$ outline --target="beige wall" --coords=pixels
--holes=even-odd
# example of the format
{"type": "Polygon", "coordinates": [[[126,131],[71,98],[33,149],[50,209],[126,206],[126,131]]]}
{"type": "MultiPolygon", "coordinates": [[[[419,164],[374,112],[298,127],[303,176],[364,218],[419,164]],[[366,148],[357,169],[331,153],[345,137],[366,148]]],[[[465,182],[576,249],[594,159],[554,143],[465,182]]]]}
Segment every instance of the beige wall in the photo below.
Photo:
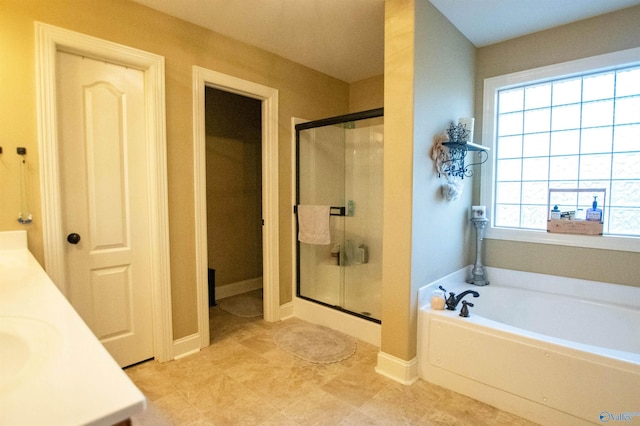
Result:
{"type": "Polygon", "coordinates": [[[290,121],[292,116],[316,119],[348,113],[349,107],[349,85],[345,83],[254,47],[233,40],[126,0],[0,0],[0,144],[5,152],[0,157],[1,196],[0,230],[28,229],[30,248],[39,261],[43,262],[42,232],[40,215],[35,82],[34,21],[39,21],[165,56],[166,84],[167,141],[173,319],[175,340],[197,332],[195,270],[192,125],[192,66],[197,65],[279,90],[279,129],[280,289],[280,304],[291,300],[291,186],[291,142],[290,121]],[[26,146],[31,167],[30,176],[33,186],[31,197],[35,222],[25,227],[17,223],[18,185],[16,146],[26,146]]]}
{"type": "Polygon", "coordinates": [[[350,85],[349,90],[349,112],[354,113],[384,107],[384,75],[380,75],[355,82],[350,85]]]}
{"type": "MultiPolygon", "coordinates": [[[[483,82],[486,78],[577,59],[626,49],[640,47],[640,5],[620,11],[478,49],[477,54],[475,109],[477,130],[482,124],[483,82]]],[[[631,285],[640,286],[640,254],[636,253],[534,244],[486,239],[485,263],[490,266],[631,285]]]]}
{"type": "Polygon", "coordinates": [[[404,360],[411,360],[416,354],[417,290],[433,280],[456,270],[468,263],[464,249],[468,236],[468,210],[471,203],[471,183],[466,179],[464,197],[454,202],[445,202],[439,194],[443,180],[437,178],[429,152],[435,136],[445,129],[452,120],[471,115],[473,110],[473,77],[475,48],[429,2],[421,0],[386,0],[385,5],[385,72],[384,91],[385,111],[383,281],[382,351],[404,360]]]}
{"type": "Polygon", "coordinates": [[[402,359],[412,359],[409,348],[411,325],[410,317],[411,285],[411,225],[413,142],[414,109],[413,102],[414,60],[413,56],[415,28],[414,15],[414,0],[387,0],[385,4],[385,83],[384,87],[385,133],[384,163],[383,228],[382,313],[382,329],[381,350],[402,359]]]}

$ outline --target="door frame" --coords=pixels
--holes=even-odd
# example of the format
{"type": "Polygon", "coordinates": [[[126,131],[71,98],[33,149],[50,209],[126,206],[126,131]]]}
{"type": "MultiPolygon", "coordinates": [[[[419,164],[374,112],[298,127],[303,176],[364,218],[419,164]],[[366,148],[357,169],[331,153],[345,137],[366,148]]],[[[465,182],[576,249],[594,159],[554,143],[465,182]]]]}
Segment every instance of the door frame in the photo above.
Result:
{"type": "Polygon", "coordinates": [[[279,283],[278,162],[278,90],[194,65],[193,70],[194,188],[195,212],[196,273],[198,308],[198,325],[202,348],[210,344],[209,327],[208,282],[206,191],[206,165],[205,88],[210,87],[262,101],[262,207],[264,224],[262,229],[263,245],[263,303],[264,319],[269,322],[280,321],[279,292],[279,283]]]}
{"type": "Polygon", "coordinates": [[[39,164],[42,211],[42,222],[45,270],[64,295],[69,295],[65,274],[65,256],[61,244],[63,240],[60,174],[58,156],[58,138],[56,80],[56,52],[61,51],[84,56],[140,70],[144,75],[147,140],[147,151],[150,218],[149,225],[152,278],[152,312],[154,351],[154,358],[161,362],[173,359],[172,348],[173,342],[170,267],[166,152],[165,87],[164,57],[119,44],[35,21],[35,37],[39,164]]]}

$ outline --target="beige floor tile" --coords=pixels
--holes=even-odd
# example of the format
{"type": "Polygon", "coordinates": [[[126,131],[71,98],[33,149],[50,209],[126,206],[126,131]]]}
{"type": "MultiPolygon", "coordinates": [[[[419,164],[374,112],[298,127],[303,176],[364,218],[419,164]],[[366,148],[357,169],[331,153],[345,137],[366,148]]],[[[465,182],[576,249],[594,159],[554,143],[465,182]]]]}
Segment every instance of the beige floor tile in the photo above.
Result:
{"type": "Polygon", "coordinates": [[[420,423],[424,425],[435,426],[473,426],[473,424],[468,422],[467,420],[456,417],[454,414],[432,407],[428,411],[426,415],[421,419],[420,423]]]}
{"type": "Polygon", "coordinates": [[[271,362],[272,364],[281,365],[304,367],[309,365],[309,363],[294,355],[281,349],[277,347],[273,349],[262,354],[263,357],[271,362]]]}
{"type": "Polygon", "coordinates": [[[143,362],[126,368],[125,371],[129,376],[136,379],[146,377],[152,376],[163,373],[167,371],[167,363],[161,363],[153,361],[149,361],[147,362],[143,362]]]}
{"type": "Polygon", "coordinates": [[[282,411],[287,417],[292,419],[301,425],[337,425],[355,411],[353,407],[328,393],[320,389],[315,389],[308,394],[296,399],[287,407],[282,411]]]}
{"type": "Polygon", "coordinates": [[[260,330],[259,332],[257,331],[253,336],[240,341],[240,344],[252,351],[261,354],[276,349],[277,347],[272,338],[271,333],[267,330],[260,330]]]}
{"type": "Polygon", "coordinates": [[[284,425],[474,425],[534,425],[525,420],[445,389],[420,380],[410,386],[405,386],[375,373],[378,351],[375,346],[358,341],[355,355],[338,363],[328,364],[311,364],[275,346],[272,337],[277,330],[303,321],[296,318],[270,324],[259,318],[238,318],[215,307],[210,310],[211,345],[198,353],[176,361],[161,363],[150,361],[125,369],[127,374],[148,398],[148,409],[132,419],[134,426],[284,425]]]}
{"type": "Polygon", "coordinates": [[[235,340],[231,339],[224,340],[221,340],[211,344],[211,345],[202,349],[199,354],[203,357],[214,363],[219,368],[223,368],[231,363],[232,364],[238,357],[247,355],[247,348],[243,346],[235,340]]]}
{"type": "Polygon", "coordinates": [[[240,380],[245,386],[261,398],[278,409],[283,409],[288,406],[295,400],[308,394],[314,390],[315,386],[311,383],[298,376],[294,370],[285,367],[268,365],[260,371],[256,371],[249,377],[240,380]]]}
{"type": "Polygon", "coordinates": [[[137,415],[131,417],[132,426],[174,426],[177,424],[169,418],[170,413],[166,412],[165,410],[158,407],[151,401],[147,401],[147,407],[145,411],[137,415]]]}
{"type": "Polygon", "coordinates": [[[303,381],[319,387],[327,383],[341,373],[343,369],[339,363],[323,364],[318,364],[308,363],[303,361],[303,362],[292,367],[292,376],[296,378],[297,381],[303,381]]]}
{"type": "Polygon", "coordinates": [[[366,365],[372,368],[376,365],[379,350],[377,347],[367,343],[359,341],[357,341],[357,348],[355,353],[351,357],[347,359],[340,363],[346,367],[350,367],[356,365],[366,365]]]}
{"type": "Polygon", "coordinates": [[[189,425],[203,422],[207,420],[203,413],[198,410],[181,395],[177,392],[173,393],[163,397],[154,402],[155,406],[161,411],[174,423],[178,425],[189,425]]]}
{"type": "Polygon", "coordinates": [[[202,419],[195,420],[195,421],[184,424],[184,426],[217,426],[210,419],[206,418],[202,418],[202,419]]]}
{"type": "Polygon", "coordinates": [[[205,378],[215,376],[221,372],[214,363],[207,358],[200,354],[196,354],[188,357],[166,363],[166,374],[167,374],[176,381],[188,380],[196,377],[201,378],[205,378]]]}
{"type": "Polygon", "coordinates": [[[496,408],[465,396],[449,391],[447,396],[439,400],[435,407],[438,412],[446,413],[460,422],[459,424],[467,424],[476,426],[493,425],[500,410],[496,408]]]}
{"type": "Polygon", "coordinates": [[[251,381],[253,376],[261,375],[265,371],[269,371],[273,366],[266,359],[251,351],[245,349],[245,353],[237,355],[236,359],[232,359],[222,362],[216,363],[216,366],[219,366],[225,374],[235,380],[244,381],[251,381]]]}
{"type": "Polygon", "coordinates": [[[266,420],[259,425],[262,426],[298,426],[298,423],[291,419],[286,416],[279,411],[274,413],[266,420]]]}
{"type": "Polygon", "coordinates": [[[366,415],[360,411],[356,410],[351,414],[340,422],[338,426],[387,426],[390,424],[388,422],[377,419],[374,419],[366,415]]]}
{"type": "Polygon", "coordinates": [[[360,411],[374,419],[391,424],[419,424],[420,420],[425,416],[430,405],[430,401],[424,399],[416,398],[416,392],[406,392],[412,387],[408,387],[404,390],[395,386],[386,386],[372,398],[360,407],[360,411]]]}
{"type": "Polygon", "coordinates": [[[497,415],[495,423],[496,426],[534,426],[538,425],[538,424],[515,415],[504,411],[500,411],[497,415]]]}
{"type": "Polygon", "coordinates": [[[205,412],[206,417],[216,425],[230,425],[234,426],[243,425],[258,425],[268,421],[276,410],[274,407],[266,403],[254,395],[250,394],[243,394],[229,400],[224,404],[205,412]]]}
{"type": "Polygon", "coordinates": [[[226,407],[238,399],[243,399],[245,395],[250,394],[250,390],[240,383],[223,374],[213,377],[201,380],[184,381],[176,384],[176,387],[183,396],[200,411],[204,412],[226,407]]]}
{"type": "MultiPolygon", "coordinates": [[[[149,401],[154,401],[172,393],[176,390],[174,386],[175,381],[165,372],[161,372],[151,375],[146,374],[142,375],[132,374],[128,368],[127,373],[136,385],[149,401]]],[[[153,363],[158,364],[154,361],[149,361],[148,363],[153,363]]]]}
{"type": "Polygon", "coordinates": [[[359,407],[372,398],[387,385],[388,380],[376,373],[370,366],[355,365],[350,368],[342,369],[341,373],[322,386],[322,389],[355,407],[359,407]]]}

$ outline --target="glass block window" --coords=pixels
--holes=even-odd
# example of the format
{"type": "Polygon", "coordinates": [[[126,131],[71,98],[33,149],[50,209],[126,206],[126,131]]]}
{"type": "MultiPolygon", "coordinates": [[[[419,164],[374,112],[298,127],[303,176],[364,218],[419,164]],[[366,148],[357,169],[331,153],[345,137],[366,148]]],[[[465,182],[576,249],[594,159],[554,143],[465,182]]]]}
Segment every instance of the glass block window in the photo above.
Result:
{"type": "MultiPolygon", "coordinates": [[[[604,233],[612,235],[640,236],[640,65],[499,89],[496,94],[494,189],[493,210],[495,227],[541,230],[546,230],[549,188],[606,188],[606,200],[599,200],[599,206],[604,208],[604,233]]],[[[575,208],[586,211],[594,200],[587,191],[576,197],[575,208]]]]}

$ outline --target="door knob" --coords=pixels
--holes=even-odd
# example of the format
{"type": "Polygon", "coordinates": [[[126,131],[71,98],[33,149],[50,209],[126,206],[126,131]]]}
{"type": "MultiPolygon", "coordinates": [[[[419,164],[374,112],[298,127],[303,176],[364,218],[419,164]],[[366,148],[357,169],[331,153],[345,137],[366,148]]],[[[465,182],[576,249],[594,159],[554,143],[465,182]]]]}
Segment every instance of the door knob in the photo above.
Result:
{"type": "Polygon", "coordinates": [[[78,244],[78,243],[81,239],[80,235],[76,233],[70,233],[67,237],[67,241],[72,244],[78,244]]]}

